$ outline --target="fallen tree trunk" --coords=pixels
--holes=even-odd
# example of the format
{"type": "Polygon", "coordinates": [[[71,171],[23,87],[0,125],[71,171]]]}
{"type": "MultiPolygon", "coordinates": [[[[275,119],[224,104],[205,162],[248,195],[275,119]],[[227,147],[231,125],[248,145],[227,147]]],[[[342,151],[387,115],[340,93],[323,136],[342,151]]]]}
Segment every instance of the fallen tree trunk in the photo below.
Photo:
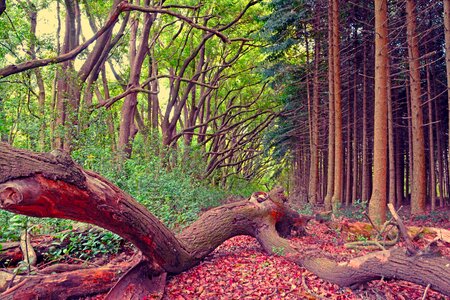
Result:
{"type": "MultiPolygon", "coordinates": [[[[328,223],[330,227],[354,234],[355,235],[363,236],[369,238],[377,232],[372,224],[364,222],[350,222],[346,221],[342,222],[332,221],[328,223]]],[[[431,239],[438,238],[450,244],[450,230],[442,228],[430,227],[407,226],[406,228],[409,235],[414,237],[420,234],[428,235],[431,239]]],[[[392,234],[397,234],[397,227],[392,230],[392,234]]]]}
{"type": "MultiPolygon", "coordinates": [[[[124,266],[104,266],[97,268],[89,269],[81,268],[78,270],[70,271],[57,274],[48,275],[18,276],[13,287],[0,294],[0,299],[18,299],[22,300],[35,299],[64,299],[87,296],[107,292],[121,276],[124,266]]],[[[0,275],[0,284],[1,282],[1,273],[0,275]]]]}
{"type": "MultiPolygon", "coordinates": [[[[430,284],[431,288],[450,296],[450,262],[446,257],[419,255],[410,258],[403,249],[399,248],[375,253],[340,263],[327,259],[326,255],[315,249],[298,249],[286,239],[280,236],[280,232],[286,235],[292,226],[301,226],[311,218],[303,217],[286,207],[282,190],[277,189],[268,194],[260,192],[253,195],[250,199],[217,207],[206,212],[195,222],[178,235],[174,234],[157,219],[144,207],[114,185],[94,172],[84,170],[73,162],[70,157],[60,152],[49,154],[38,154],[23,150],[15,149],[3,143],[0,146],[0,208],[16,213],[39,217],[65,218],[95,224],[118,234],[141,250],[148,267],[139,269],[151,274],[146,275],[183,272],[195,265],[224,241],[236,235],[249,235],[255,237],[266,251],[270,253],[282,251],[286,257],[303,266],[324,279],[342,286],[350,286],[378,278],[396,278],[424,285],[430,284]]],[[[40,297],[38,288],[27,288],[36,297],[40,297]]],[[[7,299],[14,299],[14,292],[6,291],[7,299]]],[[[22,282],[12,288],[18,291],[22,282]]],[[[135,272],[130,272],[133,278],[138,278],[135,272]]]]}

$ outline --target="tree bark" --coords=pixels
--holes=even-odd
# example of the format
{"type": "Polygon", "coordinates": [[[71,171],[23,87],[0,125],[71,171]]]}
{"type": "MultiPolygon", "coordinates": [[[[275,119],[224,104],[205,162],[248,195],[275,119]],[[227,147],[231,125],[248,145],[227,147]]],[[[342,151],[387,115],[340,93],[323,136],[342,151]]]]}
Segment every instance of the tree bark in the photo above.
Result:
{"type": "Polygon", "coordinates": [[[328,121],[328,148],[327,171],[327,189],[325,199],[324,198],[325,209],[330,210],[332,209],[332,200],[334,189],[334,182],[335,160],[335,122],[334,91],[334,71],[333,38],[333,0],[329,0],[328,3],[328,73],[329,98],[328,121]]]}
{"type": "MultiPolygon", "coordinates": [[[[448,123],[449,121],[448,127],[449,133],[450,131],[450,91],[448,90],[450,86],[450,0],[443,0],[444,6],[444,22],[445,44],[445,54],[446,70],[447,84],[448,110],[448,123]]],[[[447,159],[450,163],[450,151],[448,151],[448,155],[447,159]]],[[[450,145],[450,133],[448,137],[448,145],[450,145]]],[[[450,174],[450,172],[447,168],[447,174],[450,174]]],[[[443,202],[441,199],[441,206],[443,206],[443,202]]],[[[443,195],[440,195],[442,200],[443,195]]],[[[442,173],[442,168],[441,171],[442,173]]]]}
{"type": "Polygon", "coordinates": [[[387,89],[388,123],[388,158],[389,180],[388,187],[389,185],[388,194],[388,202],[393,204],[395,208],[397,204],[396,197],[396,179],[395,156],[395,138],[393,106],[393,97],[392,90],[392,86],[390,76],[390,63],[388,58],[387,69],[387,89]]]}
{"type": "MultiPolygon", "coordinates": [[[[40,124],[39,129],[39,141],[38,143],[40,152],[45,150],[45,132],[46,128],[45,111],[45,97],[46,99],[44,81],[40,69],[35,69],[34,71],[39,92],[38,93],[39,121],[40,124]]],[[[36,59],[36,38],[37,16],[37,10],[35,5],[29,1],[26,2],[29,4],[28,13],[30,20],[30,33],[32,38],[30,45],[30,55],[32,59],[36,59]]]]}
{"type": "MultiPolygon", "coordinates": [[[[312,127],[311,132],[312,134],[310,148],[310,156],[311,160],[310,164],[309,177],[308,200],[312,205],[316,205],[317,201],[318,182],[319,176],[318,172],[319,162],[318,158],[319,130],[319,71],[320,49],[319,38],[315,36],[314,57],[313,86],[312,105],[312,114],[311,123],[312,127]]],[[[316,27],[316,31],[319,24],[319,16],[317,11],[316,13],[317,15],[315,19],[314,26],[316,27]]]]}
{"type": "Polygon", "coordinates": [[[411,214],[425,214],[426,182],[426,173],[425,152],[423,128],[423,117],[421,95],[420,68],[419,54],[418,35],[416,28],[416,14],[415,12],[416,4],[415,0],[406,0],[407,26],[407,38],[408,44],[409,66],[410,89],[411,105],[412,139],[412,150],[413,172],[411,196],[411,214]]]}
{"type": "MultiPolygon", "coordinates": [[[[272,254],[277,249],[283,249],[285,257],[305,267],[326,280],[345,286],[354,286],[360,283],[380,278],[394,278],[406,280],[426,286],[430,283],[432,288],[446,295],[450,295],[450,262],[447,258],[427,255],[408,256],[405,249],[399,248],[377,252],[345,262],[338,263],[329,259],[315,247],[308,249],[300,249],[282,236],[288,234],[292,226],[302,226],[311,218],[300,215],[286,206],[286,200],[282,189],[277,188],[268,193],[256,192],[247,200],[224,205],[207,211],[195,222],[178,235],[174,234],[141,205],[104,178],[92,172],[83,170],[68,157],[56,151],[51,154],[38,154],[13,148],[6,144],[0,143],[0,208],[13,212],[38,217],[52,217],[72,219],[95,224],[114,232],[131,242],[143,253],[146,271],[156,274],[178,273],[191,268],[228,238],[238,235],[250,235],[257,239],[265,251],[272,254]]],[[[0,296],[4,299],[29,299],[42,298],[41,294],[45,292],[44,298],[60,299],[61,286],[71,285],[64,294],[65,298],[79,295],[80,291],[97,283],[97,292],[103,291],[110,286],[107,282],[116,280],[117,271],[105,267],[77,273],[62,273],[48,281],[55,284],[55,288],[43,284],[49,277],[31,277],[20,282],[0,296]]],[[[141,260],[135,268],[140,269],[141,260]]],[[[131,272],[131,277],[136,277],[135,273],[131,272]]],[[[91,288],[88,293],[95,293],[91,288]]]]}
{"type": "Polygon", "coordinates": [[[387,40],[388,36],[387,17],[387,0],[376,0],[375,3],[375,105],[374,128],[374,155],[373,190],[369,205],[369,216],[375,223],[380,225],[384,223],[386,218],[387,174],[386,170],[387,164],[387,118],[388,108],[387,95],[388,97],[387,84],[388,44],[387,40]]]}
{"type": "Polygon", "coordinates": [[[340,57],[340,52],[339,15],[339,0],[332,0],[333,3],[332,8],[333,30],[332,28],[333,42],[332,46],[333,48],[333,75],[334,87],[333,91],[334,105],[334,115],[335,119],[334,124],[334,136],[335,134],[334,147],[335,154],[334,157],[334,189],[332,199],[332,208],[334,212],[337,212],[342,202],[343,180],[344,156],[342,130],[342,111],[341,98],[340,57]]]}
{"type": "MultiPolygon", "coordinates": [[[[150,30],[155,18],[154,14],[145,14],[144,23],[142,30],[141,44],[139,46],[136,50],[136,38],[138,27],[138,23],[137,19],[133,20],[132,31],[130,42],[130,78],[128,83],[128,87],[139,86],[139,81],[143,63],[148,51],[148,46],[150,30]]],[[[135,117],[137,106],[137,93],[135,92],[128,95],[125,99],[121,112],[121,116],[118,145],[119,151],[128,158],[131,156],[132,148],[134,119],[135,117]]],[[[148,6],[148,0],[146,4],[148,6]]]]}
{"type": "MultiPolygon", "coordinates": [[[[358,165],[359,161],[358,156],[358,145],[357,122],[357,117],[358,113],[357,104],[357,100],[358,92],[357,94],[358,75],[355,71],[353,81],[353,122],[352,129],[353,133],[352,146],[352,151],[353,165],[352,170],[353,178],[352,193],[351,202],[354,203],[358,198],[358,189],[360,182],[358,179],[358,165]]],[[[356,56],[355,59],[356,61],[356,56]]]]}
{"type": "Polygon", "coordinates": [[[429,149],[429,155],[430,185],[429,183],[430,190],[431,206],[431,210],[434,211],[436,207],[436,181],[435,164],[436,166],[435,157],[434,134],[434,124],[433,101],[431,89],[431,71],[429,66],[427,65],[426,69],[427,79],[427,101],[428,123],[429,123],[428,127],[429,149]]]}

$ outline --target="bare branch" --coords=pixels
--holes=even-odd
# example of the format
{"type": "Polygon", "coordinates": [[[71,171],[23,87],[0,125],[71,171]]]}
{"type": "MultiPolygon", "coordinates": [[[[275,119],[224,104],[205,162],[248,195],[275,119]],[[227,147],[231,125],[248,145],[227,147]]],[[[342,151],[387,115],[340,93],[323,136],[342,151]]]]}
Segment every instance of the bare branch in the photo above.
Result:
{"type": "Polygon", "coordinates": [[[223,42],[228,43],[230,42],[228,38],[222,33],[218,30],[201,25],[196,23],[191,19],[190,18],[175,12],[166,9],[153,7],[145,7],[131,4],[127,4],[125,10],[133,10],[150,13],[157,13],[170,15],[175,17],[185,22],[191,26],[191,27],[203,30],[212,33],[220,38],[223,42]]]}

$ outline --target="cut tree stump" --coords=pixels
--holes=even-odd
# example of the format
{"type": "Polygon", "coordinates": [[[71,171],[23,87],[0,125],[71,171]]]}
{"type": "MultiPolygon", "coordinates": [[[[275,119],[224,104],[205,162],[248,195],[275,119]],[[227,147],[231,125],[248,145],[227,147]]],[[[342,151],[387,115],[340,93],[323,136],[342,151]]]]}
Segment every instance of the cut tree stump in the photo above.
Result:
{"type": "MultiPolygon", "coordinates": [[[[250,199],[220,206],[204,213],[191,225],[176,235],[165,226],[142,205],[100,175],[83,169],[74,163],[69,156],[58,151],[46,155],[13,148],[5,143],[0,143],[0,208],[16,213],[37,217],[65,218],[94,224],[116,233],[133,244],[142,252],[147,266],[137,268],[137,272],[143,270],[148,273],[161,274],[165,273],[174,274],[182,272],[194,266],[226,240],[237,235],[247,235],[255,237],[266,252],[271,254],[276,250],[282,249],[284,256],[324,279],[342,286],[351,286],[381,278],[392,278],[404,280],[427,286],[446,295],[450,295],[450,261],[447,257],[420,255],[408,256],[405,249],[399,248],[376,252],[345,262],[336,262],[315,248],[309,249],[299,248],[280,235],[276,228],[283,228],[283,234],[287,235],[289,227],[302,226],[309,217],[303,217],[288,207],[282,189],[275,189],[267,194],[255,193],[250,199]]],[[[47,298],[49,291],[55,291],[51,298],[60,299],[58,286],[70,279],[70,288],[66,289],[64,297],[79,296],[85,291],[91,294],[103,292],[113,286],[118,277],[117,269],[104,267],[90,270],[75,271],[29,278],[23,277],[21,281],[0,295],[2,299],[19,299],[16,295],[27,295],[24,299],[47,298]],[[43,285],[48,287],[44,292],[43,285]]],[[[131,284],[139,284],[138,276],[124,276],[124,289],[131,284]]],[[[149,294],[156,289],[147,288],[149,294]]],[[[144,279],[144,287],[150,282],[144,279]]],[[[155,284],[160,284],[160,280],[155,280],[155,284]]],[[[146,293],[140,289],[138,293],[146,293]]]]}

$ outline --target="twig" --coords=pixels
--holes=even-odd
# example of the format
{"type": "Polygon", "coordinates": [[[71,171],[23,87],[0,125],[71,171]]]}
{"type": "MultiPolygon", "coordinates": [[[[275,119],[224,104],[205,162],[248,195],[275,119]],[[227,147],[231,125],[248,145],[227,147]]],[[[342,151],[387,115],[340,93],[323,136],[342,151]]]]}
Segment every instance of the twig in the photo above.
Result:
{"type": "Polygon", "coordinates": [[[72,260],[80,262],[84,264],[96,266],[94,267],[100,267],[100,265],[90,262],[87,260],[85,260],[78,258],[68,255],[66,256],[72,260]]]}
{"type": "Polygon", "coordinates": [[[369,247],[375,246],[380,249],[382,250],[386,250],[385,246],[386,247],[390,247],[394,246],[397,242],[397,240],[383,241],[373,240],[370,240],[366,241],[358,241],[346,243],[345,242],[344,247],[349,249],[360,248],[367,248],[372,249],[369,247]]]}
{"type": "Polygon", "coordinates": [[[372,226],[372,228],[373,228],[377,231],[378,235],[381,235],[381,232],[379,231],[377,226],[375,226],[375,225],[372,221],[368,214],[366,214],[368,213],[364,211],[363,213],[365,216],[369,221],[372,226]]]}
{"type": "Polygon", "coordinates": [[[425,289],[422,299],[423,300],[427,299],[426,298],[427,293],[430,287],[430,284],[428,284],[425,289]]]}
{"type": "Polygon", "coordinates": [[[401,234],[405,241],[407,249],[409,253],[414,254],[418,251],[417,250],[413,243],[409,234],[401,219],[395,210],[394,205],[393,207],[392,203],[388,203],[388,207],[393,217],[397,223],[397,225],[401,234]]]}

